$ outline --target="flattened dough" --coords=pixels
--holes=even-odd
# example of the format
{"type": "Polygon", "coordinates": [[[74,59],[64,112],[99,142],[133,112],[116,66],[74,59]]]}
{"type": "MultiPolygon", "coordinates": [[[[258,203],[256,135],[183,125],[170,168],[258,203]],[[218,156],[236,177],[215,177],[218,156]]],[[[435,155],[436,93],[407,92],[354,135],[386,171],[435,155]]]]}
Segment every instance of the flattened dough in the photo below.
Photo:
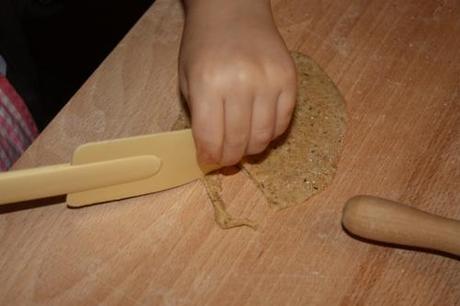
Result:
{"type": "MultiPolygon", "coordinates": [[[[341,153],[347,118],[344,100],[334,84],[314,61],[301,53],[293,52],[292,55],[296,63],[298,75],[298,90],[297,103],[289,130],[281,137],[273,142],[263,154],[247,157],[242,163],[243,170],[263,193],[272,208],[281,209],[302,203],[312,196],[324,190],[331,182],[335,174],[339,157],[341,153]]],[[[214,208],[216,221],[221,228],[228,228],[245,225],[254,228],[256,223],[246,219],[234,219],[227,212],[220,196],[222,177],[219,173],[214,173],[203,179],[214,208]]],[[[190,127],[184,110],[174,125],[173,129],[181,129],[190,127]]]]}
{"type": "Polygon", "coordinates": [[[249,156],[243,166],[251,177],[262,191],[273,208],[280,209],[301,203],[315,194],[320,192],[328,186],[334,177],[342,147],[346,124],[346,111],[343,98],[333,83],[317,64],[308,57],[299,53],[292,53],[298,72],[298,93],[296,106],[289,131],[279,139],[274,141],[261,156],[249,156]]]}

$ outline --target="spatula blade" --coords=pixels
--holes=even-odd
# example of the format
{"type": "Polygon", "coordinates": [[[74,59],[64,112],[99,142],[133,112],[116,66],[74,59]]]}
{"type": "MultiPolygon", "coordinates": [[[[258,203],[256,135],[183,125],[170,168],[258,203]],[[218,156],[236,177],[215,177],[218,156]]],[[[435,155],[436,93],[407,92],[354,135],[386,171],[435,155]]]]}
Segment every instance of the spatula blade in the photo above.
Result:
{"type": "Polygon", "coordinates": [[[112,186],[74,193],[67,194],[67,204],[71,207],[79,207],[96,203],[121,199],[159,191],[183,185],[201,177],[206,173],[218,167],[213,166],[205,167],[198,164],[196,157],[196,152],[191,130],[185,130],[169,132],[111,140],[100,142],[88,143],[78,147],[73,156],[72,163],[76,165],[81,164],[100,161],[140,155],[154,155],[161,159],[161,167],[158,173],[150,178],[112,186]]]}

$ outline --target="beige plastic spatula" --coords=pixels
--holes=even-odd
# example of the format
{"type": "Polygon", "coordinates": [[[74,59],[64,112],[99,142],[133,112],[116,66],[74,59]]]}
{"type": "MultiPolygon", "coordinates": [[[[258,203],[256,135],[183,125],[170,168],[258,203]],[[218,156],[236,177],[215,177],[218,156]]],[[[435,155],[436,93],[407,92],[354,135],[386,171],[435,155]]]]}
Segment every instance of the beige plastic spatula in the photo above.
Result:
{"type": "Polygon", "coordinates": [[[101,202],[105,202],[164,190],[190,182],[219,167],[216,166],[202,166],[197,163],[195,147],[191,130],[183,130],[83,144],[75,150],[71,164],[66,164],[0,173],[0,204],[22,201],[62,194],[67,194],[67,205],[73,207],[78,207],[101,202]]]}

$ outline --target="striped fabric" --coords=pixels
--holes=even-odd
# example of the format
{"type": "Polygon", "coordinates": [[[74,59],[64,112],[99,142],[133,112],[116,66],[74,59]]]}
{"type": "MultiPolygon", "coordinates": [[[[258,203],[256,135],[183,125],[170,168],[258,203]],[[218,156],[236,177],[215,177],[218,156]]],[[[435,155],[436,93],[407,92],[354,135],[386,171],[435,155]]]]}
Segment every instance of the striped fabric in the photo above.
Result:
{"type": "Polygon", "coordinates": [[[24,102],[12,86],[5,77],[0,75],[0,171],[8,170],[21,155],[37,136],[38,132],[35,123],[24,102]]]}

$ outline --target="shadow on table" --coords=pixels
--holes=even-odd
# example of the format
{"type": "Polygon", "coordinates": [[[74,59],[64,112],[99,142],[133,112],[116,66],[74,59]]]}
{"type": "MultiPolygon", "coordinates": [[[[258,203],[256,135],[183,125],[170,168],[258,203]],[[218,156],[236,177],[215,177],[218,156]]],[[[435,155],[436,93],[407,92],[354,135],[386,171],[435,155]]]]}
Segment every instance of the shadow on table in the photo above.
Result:
{"type": "Polygon", "coordinates": [[[65,204],[65,195],[61,195],[59,196],[52,197],[40,199],[21,202],[6,204],[0,205],[0,215],[19,211],[33,209],[41,207],[59,204],[65,204]]]}

